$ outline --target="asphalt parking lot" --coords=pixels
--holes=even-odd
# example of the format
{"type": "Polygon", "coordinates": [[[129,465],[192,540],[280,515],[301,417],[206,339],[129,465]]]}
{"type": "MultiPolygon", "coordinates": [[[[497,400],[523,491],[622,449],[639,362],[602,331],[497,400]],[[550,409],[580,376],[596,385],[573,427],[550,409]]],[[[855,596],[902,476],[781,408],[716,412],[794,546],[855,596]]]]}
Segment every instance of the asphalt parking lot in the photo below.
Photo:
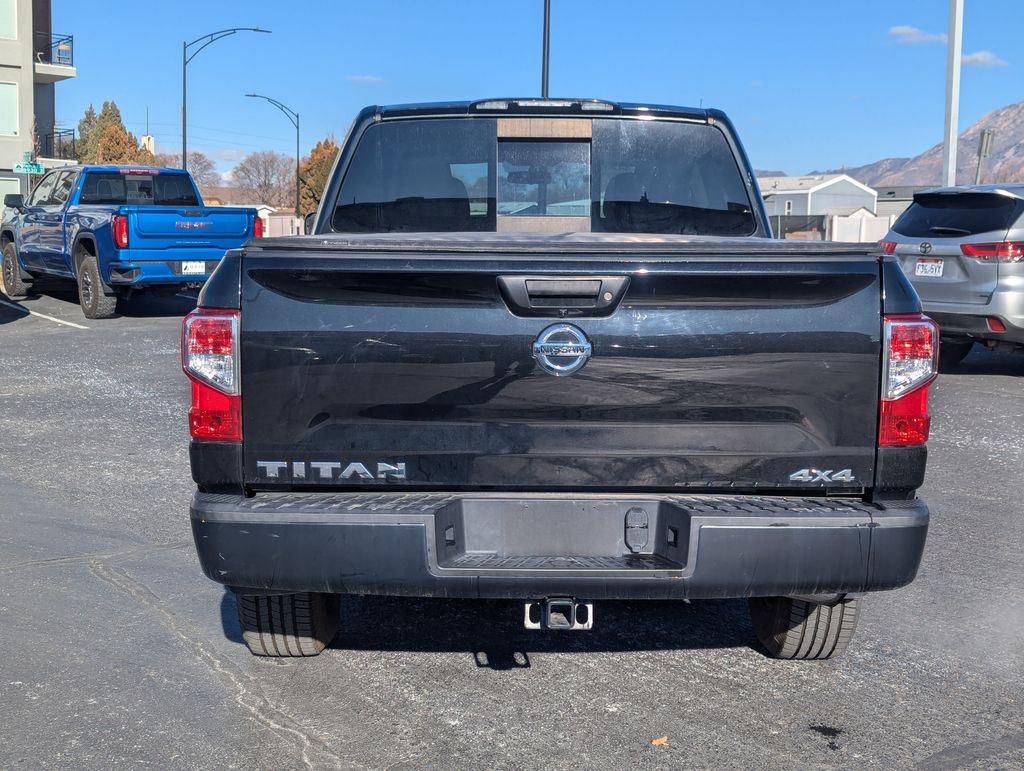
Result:
{"type": "Polygon", "coordinates": [[[934,392],[930,466],[924,490],[934,519],[918,581],[900,591],[869,596],[853,648],[839,661],[814,664],[769,661],[755,646],[744,602],[598,604],[592,633],[539,633],[522,631],[520,609],[514,603],[355,598],[342,601],[343,627],[329,651],[312,660],[278,661],[252,658],[241,641],[231,596],[201,575],[192,547],[187,508],[192,489],[187,456],[187,382],[179,368],[179,320],[190,307],[186,298],[137,299],[115,320],[85,321],[70,292],[56,286],[15,306],[0,302],[0,640],[0,767],[195,767],[540,768],[819,767],[1024,768],[1024,358],[975,350],[963,364],[942,374],[934,392]]]}

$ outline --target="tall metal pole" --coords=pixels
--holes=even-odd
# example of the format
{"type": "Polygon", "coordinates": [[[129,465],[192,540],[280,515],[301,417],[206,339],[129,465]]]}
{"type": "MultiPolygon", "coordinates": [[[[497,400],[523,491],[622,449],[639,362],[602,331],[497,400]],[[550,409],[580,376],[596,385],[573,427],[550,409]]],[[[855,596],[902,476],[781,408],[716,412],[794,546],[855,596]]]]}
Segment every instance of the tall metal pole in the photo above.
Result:
{"type": "Polygon", "coordinates": [[[182,169],[187,171],[187,131],[186,127],[187,123],[186,116],[187,94],[187,57],[187,43],[183,40],[182,57],[182,105],[181,109],[182,131],[182,169]]]}
{"type": "Polygon", "coordinates": [[[943,151],[943,186],[952,186],[956,184],[956,175],[960,79],[962,44],[963,10],[963,0],[950,0],[947,67],[944,140],[943,151]]]}
{"type": "Polygon", "coordinates": [[[276,107],[287,116],[293,124],[296,130],[296,167],[295,190],[295,213],[297,217],[299,216],[300,200],[299,174],[300,166],[300,125],[299,114],[286,106],[277,100],[267,96],[253,93],[248,93],[246,97],[264,99],[276,107]]]}
{"type": "Polygon", "coordinates": [[[543,46],[542,63],[542,74],[541,95],[543,99],[548,97],[549,50],[550,32],[550,0],[544,0],[543,46]]]}
{"type": "Polygon", "coordinates": [[[242,31],[270,33],[270,30],[259,28],[231,28],[207,34],[190,42],[183,41],[182,64],[182,105],[181,109],[182,121],[182,169],[187,171],[187,122],[186,118],[187,106],[187,65],[196,55],[213,42],[242,31]],[[190,55],[188,53],[188,48],[201,43],[203,44],[190,55]]]}

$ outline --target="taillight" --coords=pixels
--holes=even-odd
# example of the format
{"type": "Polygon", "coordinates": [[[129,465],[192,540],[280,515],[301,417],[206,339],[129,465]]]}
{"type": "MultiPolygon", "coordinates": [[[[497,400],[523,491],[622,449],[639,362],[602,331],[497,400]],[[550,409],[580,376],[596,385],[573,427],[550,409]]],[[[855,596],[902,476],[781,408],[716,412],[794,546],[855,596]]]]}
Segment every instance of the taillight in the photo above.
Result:
{"type": "Polygon", "coordinates": [[[888,447],[924,444],[928,439],[930,424],[928,409],[928,386],[937,375],[938,361],[939,332],[936,323],[921,314],[907,315],[889,315],[884,318],[883,359],[880,410],[879,445],[888,447]]]}
{"type": "Polygon", "coordinates": [[[116,248],[123,249],[128,248],[129,244],[128,227],[128,220],[126,215],[114,215],[111,221],[112,237],[116,248]]]}
{"type": "Polygon", "coordinates": [[[966,256],[973,257],[988,262],[1016,263],[1024,261],[1024,241],[1005,241],[1001,242],[961,244],[961,251],[966,256]]]}
{"type": "Polygon", "coordinates": [[[261,218],[257,215],[254,219],[254,238],[261,238],[263,235],[263,223],[261,218]]]}
{"type": "Polygon", "coordinates": [[[212,441],[240,442],[242,438],[241,407],[239,384],[238,330],[240,313],[236,310],[196,309],[183,319],[182,334],[182,369],[192,381],[192,403],[189,413],[190,433],[193,438],[212,441]]]}
{"type": "Polygon", "coordinates": [[[897,246],[896,242],[888,241],[882,241],[878,242],[884,254],[893,254],[897,246]]]}

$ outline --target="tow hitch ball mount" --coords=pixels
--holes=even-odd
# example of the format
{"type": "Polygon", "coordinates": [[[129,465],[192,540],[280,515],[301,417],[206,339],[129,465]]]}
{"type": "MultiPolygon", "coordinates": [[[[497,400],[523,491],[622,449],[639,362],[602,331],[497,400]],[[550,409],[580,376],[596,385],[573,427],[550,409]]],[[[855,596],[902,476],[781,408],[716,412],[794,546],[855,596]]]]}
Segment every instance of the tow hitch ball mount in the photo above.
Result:
{"type": "Polygon", "coordinates": [[[542,600],[526,602],[524,606],[524,625],[526,629],[542,630],[590,630],[593,626],[593,603],[582,602],[570,597],[550,597],[542,600]]]}

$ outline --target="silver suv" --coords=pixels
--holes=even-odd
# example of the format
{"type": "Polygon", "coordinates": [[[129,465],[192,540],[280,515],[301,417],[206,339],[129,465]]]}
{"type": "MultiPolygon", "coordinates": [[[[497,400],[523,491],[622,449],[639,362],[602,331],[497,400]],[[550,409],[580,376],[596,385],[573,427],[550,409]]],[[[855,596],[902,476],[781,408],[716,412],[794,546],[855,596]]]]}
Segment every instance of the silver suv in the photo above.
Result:
{"type": "Polygon", "coordinates": [[[916,193],[912,205],[899,217],[881,244],[886,253],[895,254],[920,296],[925,312],[939,324],[942,337],[941,360],[949,365],[965,358],[975,341],[997,350],[1019,350],[1024,348],[1024,183],[940,188],[916,193]]]}

